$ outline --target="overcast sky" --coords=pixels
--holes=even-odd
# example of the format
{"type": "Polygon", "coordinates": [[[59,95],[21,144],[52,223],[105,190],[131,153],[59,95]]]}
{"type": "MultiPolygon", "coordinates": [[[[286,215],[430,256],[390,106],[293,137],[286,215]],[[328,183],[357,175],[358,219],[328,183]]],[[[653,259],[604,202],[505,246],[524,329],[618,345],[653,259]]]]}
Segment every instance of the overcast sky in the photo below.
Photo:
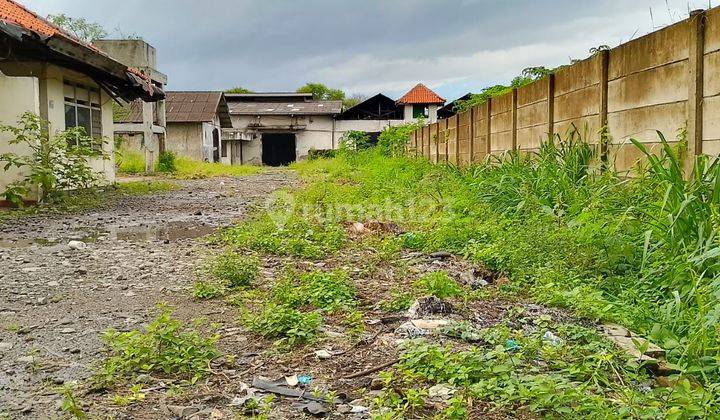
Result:
{"type": "MultiPolygon", "coordinates": [[[[111,32],[118,28],[127,33],[136,33],[158,49],[159,70],[168,75],[170,90],[220,90],[239,85],[257,91],[293,90],[308,81],[317,81],[349,92],[369,95],[382,92],[396,98],[418,82],[424,82],[448,100],[493,84],[506,82],[529,66],[544,65],[548,67],[567,63],[572,58],[586,58],[589,48],[603,44],[614,46],[686,17],[689,9],[708,8],[709,0],[595,0],[591,2],[574,0],[301,0],[55,0],[19,0],[26,6],[42,15],[61,13],[98,22],[111,32]]],[[[720,0],[711,0],[715,7],[720,0]]]]}

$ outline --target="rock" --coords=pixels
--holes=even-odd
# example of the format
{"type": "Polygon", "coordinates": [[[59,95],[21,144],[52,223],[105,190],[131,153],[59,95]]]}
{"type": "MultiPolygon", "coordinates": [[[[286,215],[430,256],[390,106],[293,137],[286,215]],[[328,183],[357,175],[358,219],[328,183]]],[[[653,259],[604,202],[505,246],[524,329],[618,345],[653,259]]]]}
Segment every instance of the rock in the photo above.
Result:
{"type": "Polygon", "coordinates": [[[87,268],[83,267],[78,267],[75,271],[76,274],[81,275],[86,275],[88,272],[87,268]]]}
{"type": "Polygon", "coordinates": [[[297,375],[293,375],[291,376],[287,376],[286,375],[285,380],[288,386],[293,387],[297,386],[299,382],[298,379],[297,375]]]}
{"type": "Polygon", "coordinates": [[[444,251],[438,251],[440,252],[436,252],[429,255],[429,258],[434,259],[445,259],[453,257],[451,256],[453,255],[448,252],[444,251]]]}
{"type": "Polygon", "coordinates": [[[446,401],[451,398],[456,391],[456,389],[447,385],[442,384],[438,384],[431,387],[428,391],[428,397],[436,401],[446,401]]]}
{"type": "Polygon", "coordinates": [[[200,408],[189,406],[184,406],[168,405],[167,408],[170,412],[181,419],[185,419],[199,412],[200,408]]]}
{"type": "Polygon", "coordinates": [[[324,404],[317,401],[307,401],[305,402],[297,402],[292,404],[292,407],[304,413],[312,415],[316,417],[322,417],[326,416],[329,412],[329,408],[324,404]]]}
{"type": "Polygon", "coordinates": [[[488,286],[490,284],[485,279],[477,277],[473,268],[460,274],[460,281],[464,284],[470,287],[474,290],[484,287],[488,286]]]}
{"type": "Polygon", "coordinates": [[[417,300],[413,303],[408,311],[408,316],[412,319],[424,318],[430,315],[435,315],[439,314],[446,315],[452,313],[453,309],[451,304],[433,296],[427,296],[429,297],[424,297],[417,300]]]}
{"type": "Polygon", "coordinates": [[[74,240],[70,241],[69,241],[68,245],[70,249],[77,250],[83,250],[87,248],[87,244],[81,241],[74,240]]]}
{"type": "Polygon", "coordinates": [[[416,328],[427,330],[433,330],[449,325],[451,321],[445,320],[432,320],[419,319],[410,321],[416,328]]]}
{"type": "Polygon", "coordinates": [[[14,344],[9,342],[0,342],[0,353],[4,353],[9,351],[10,350],[14,347],[14,344]]]}
{"type": "Polygon", "coordinates": [[[364,413],[370,410],[369,409],[369,408],[364,406],[358,405],[356,406],[352,406],[350,413],[354,413],[355,414],[360,413],[364,413]]]}
{"type": "Polygon", "coordinates": [[[350,413],[352,408],[350,405],[345,404],[341,404],[336,407],[336,411],[340,414],[345,414],[350,413]]]}
{"type": "Polygon", "coordinates": [[[46,305],[48,302],[48,298],[46,297],[41,297],[37,299],[37,303],[40,305],[46,305]]]}
{"type": "Polygon", "coordinates": [[[373,378],[370,384],[369,389],[372,390],[382,390],[384,387],[383,381],[381,379],[377,378],[373,378]]]}
{"type": "Polygon", "coordinates": [[[51,281],[47,283],[47,286],[52,287],[56,287],[60,286],[60,283],[57,281],[51,281]]]}
{"type": "Polygon", "coordinates": [[[16,359],[16,360],[18,363],[27,364],[33,363],[35,360],[34,356],[21,356],[16,359]]]}
{"type": "Polygon", "coordinates": [[[367,232],[367,229],[366,229],[364,224],[359,222],[354,222],[350,227],[350,232],[356,234],[362,234],[367,232]]]}
{"type": "Polygon", "coordinates": [[[324,359],[328,359],[332,358],[333,355],[328,351],[326,350],[319,350],[314,353],[316,356],[317,357],[322,360],[324,359]]]}
{"type": "Polygon", "coordinates": [[[58,333],[63,334],[72,334],[76,332],[76,329],[72,328],[64,328],[58,331],[60,332],[58,333]]]}

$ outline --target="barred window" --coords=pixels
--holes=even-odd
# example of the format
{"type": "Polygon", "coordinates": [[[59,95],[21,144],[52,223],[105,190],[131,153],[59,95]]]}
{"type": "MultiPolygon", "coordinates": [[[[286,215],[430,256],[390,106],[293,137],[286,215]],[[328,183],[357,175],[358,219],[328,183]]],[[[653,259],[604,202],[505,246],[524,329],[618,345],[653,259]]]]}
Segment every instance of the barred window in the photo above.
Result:
{"type": "Polygon", "coordinates": [[[102,116],[100,100],[100,89],[90,87],[65,81],[64,86],[65,128],[83,127],[87,135],[98,139],[102,137],[102,116]]]}

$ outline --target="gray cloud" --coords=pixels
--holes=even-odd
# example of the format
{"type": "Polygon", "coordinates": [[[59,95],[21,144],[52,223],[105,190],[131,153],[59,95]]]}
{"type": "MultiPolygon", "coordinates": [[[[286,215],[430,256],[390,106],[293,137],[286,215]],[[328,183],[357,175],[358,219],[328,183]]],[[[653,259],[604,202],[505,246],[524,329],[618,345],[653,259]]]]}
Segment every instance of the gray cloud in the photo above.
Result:
{"type": "Polygon", "coordinates": [[[126,0],[120,3],[108,0],[24,0],[27,6],[43,15],[60,12],[97,21],[110,30],[120,27],[124,33],[138,33],[158,49],[160,70],[169,75],[171,89],[222,89],[238,85],[257,90],[292,90],[308,81],[318,81],[353,92],[371,94],[380,91],[397,96],[418,81],[423,81],[449,99],[510,79],[524,68],[533,65],[553,66],[586,56],[589,48],[602,44],[614,45],[686,16],[688,8],[708,7],[707,0],[670,0],[667,8],[665,0],[598,0],[594,2],[510,0],[366,0],[360,3],[341,0],[205,0],[126,0]]]}

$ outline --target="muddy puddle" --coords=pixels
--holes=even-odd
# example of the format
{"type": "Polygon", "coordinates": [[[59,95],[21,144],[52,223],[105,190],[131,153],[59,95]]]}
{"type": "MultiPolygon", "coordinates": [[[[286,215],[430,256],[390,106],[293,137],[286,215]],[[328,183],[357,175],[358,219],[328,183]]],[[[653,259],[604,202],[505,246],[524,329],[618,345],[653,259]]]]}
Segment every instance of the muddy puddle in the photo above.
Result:
{"type": "Polygon", "coordinates": [[[106,229],[92,230],[82,230],[73,235],[61,238],[37,238],[9,239],[0,237],[0,249],[15,248],[48,247],[66,244],[72,240],[90,243],[106,241],[148,242],[161,241],[174,241],[199,238],[214,233],[217,227],[207,224],[192,222],[180,222],[176,221],[152,226],[143,225],[137,226],[110,226],[106,229]]]}

